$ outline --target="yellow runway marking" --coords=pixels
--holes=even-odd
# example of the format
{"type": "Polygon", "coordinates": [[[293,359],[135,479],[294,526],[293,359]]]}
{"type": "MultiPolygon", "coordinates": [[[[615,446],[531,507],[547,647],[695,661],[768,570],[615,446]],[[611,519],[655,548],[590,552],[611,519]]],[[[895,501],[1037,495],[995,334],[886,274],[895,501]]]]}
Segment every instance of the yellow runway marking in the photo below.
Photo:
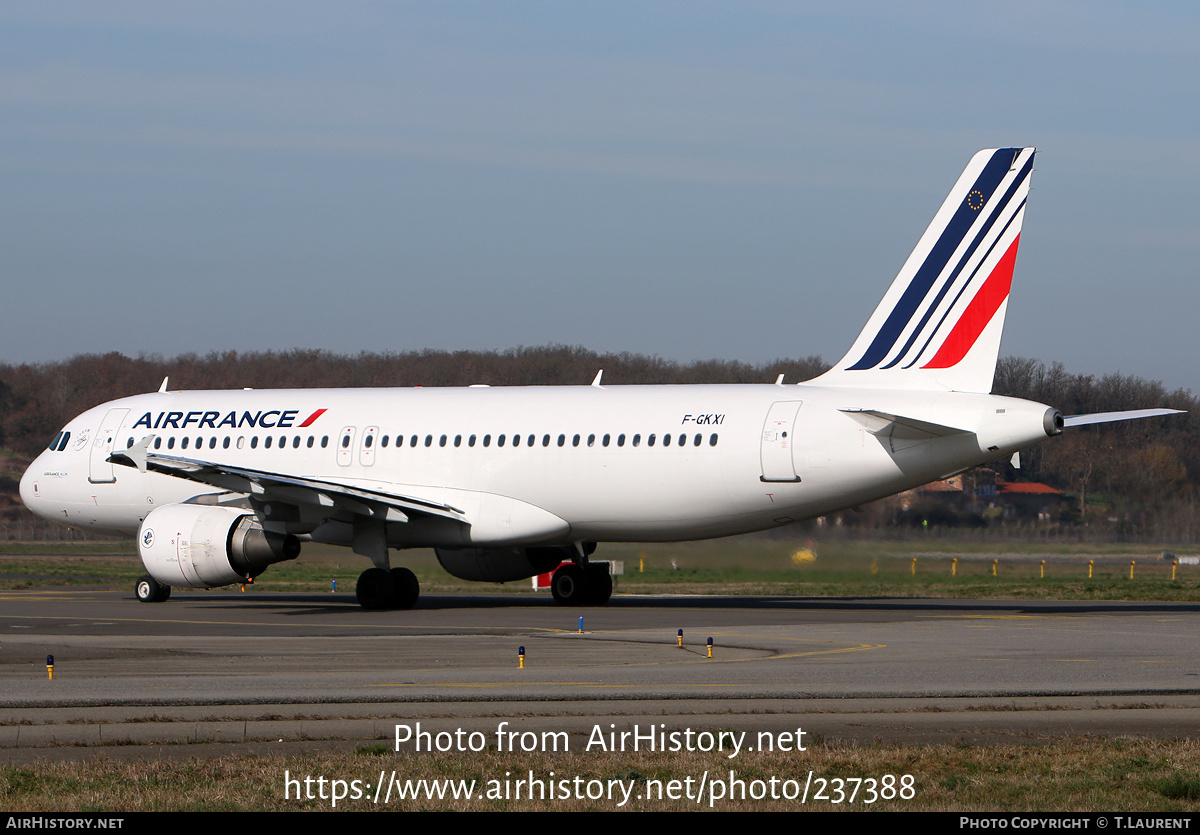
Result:
{"type": "Polygon", "coordinates": [[[938,615],[929,615],[928,617],[947,619],[975,619],[986,620],[1033,619],[1080,619],[1081,616],[1061,614],[1034,615],[1018,614],[965,614],[959,615],[942,614],[938,615]]]}

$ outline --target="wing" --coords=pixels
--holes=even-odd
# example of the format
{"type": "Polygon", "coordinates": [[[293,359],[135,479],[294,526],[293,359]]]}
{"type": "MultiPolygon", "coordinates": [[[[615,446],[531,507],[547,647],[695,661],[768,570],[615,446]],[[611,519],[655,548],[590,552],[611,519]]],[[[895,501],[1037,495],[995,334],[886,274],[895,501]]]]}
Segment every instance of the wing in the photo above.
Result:
{"type": "Polygon", "coordinates": [[[231,492],[248,494],[256,499],[322,507],[390,522],[408,522],[411,515],[436,516],[463,522],[468,522],[461,509],[415,497],[349,485],[333,481],[232,466],[204,460],[148,452],[154,436],[148,436],[132,447],[112,453],[109,458],[112,463],[136,468],[142,472],[152,471],[200,483],[231,492]]]}

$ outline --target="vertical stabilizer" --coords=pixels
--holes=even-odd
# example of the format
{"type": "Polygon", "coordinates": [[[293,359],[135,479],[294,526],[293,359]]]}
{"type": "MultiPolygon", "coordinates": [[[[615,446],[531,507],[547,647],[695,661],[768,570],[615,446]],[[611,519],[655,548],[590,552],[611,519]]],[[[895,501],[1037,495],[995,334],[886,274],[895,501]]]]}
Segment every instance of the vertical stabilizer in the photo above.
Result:
{"type": "Polygon", "coordinates": [[[813,383],[835,386],[959,391],[987,393],[991,390],[1034,158],[1033,147],[982,150],[973,157],[846,356],[813,383]]]}

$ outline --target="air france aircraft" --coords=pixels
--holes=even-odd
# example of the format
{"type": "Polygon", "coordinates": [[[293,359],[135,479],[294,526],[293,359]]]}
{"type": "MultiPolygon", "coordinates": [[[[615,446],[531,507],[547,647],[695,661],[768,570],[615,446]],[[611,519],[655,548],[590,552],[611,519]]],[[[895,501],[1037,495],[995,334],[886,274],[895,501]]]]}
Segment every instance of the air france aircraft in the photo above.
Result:
{"type": "Polygon", "coordinates": [[[763,530],[853,507],[1014,454],[1076,425],[1170,413],[1165,409],[1068,417],[1043,404],[990,394],[1034,158],[1032,147],[983,150],[973,157],[848,353],[824,375],[802,384],[607,386],[599,374],[591,385],[560,387],[167,391],[122,398],[90,409],[68,423],[22,477],[21,497],[33,512],[73,527],[135,535],[147,574],[135,586],[140,601],[165,601],[173,586],[208,588],[252,580],[273,563],[296,558],[304,541],[345,545],[374,563],[357,580],[357,599],[366,608],[409,608],[420,594],[413,572],[390,565],[390,549],[432,548],[448,573],[467,580],[506,582],[554,570],[551,592],[560,604],[602,604],[612,595],[608,564],[589,558],[599,542],[695,540],[763,530]]]}

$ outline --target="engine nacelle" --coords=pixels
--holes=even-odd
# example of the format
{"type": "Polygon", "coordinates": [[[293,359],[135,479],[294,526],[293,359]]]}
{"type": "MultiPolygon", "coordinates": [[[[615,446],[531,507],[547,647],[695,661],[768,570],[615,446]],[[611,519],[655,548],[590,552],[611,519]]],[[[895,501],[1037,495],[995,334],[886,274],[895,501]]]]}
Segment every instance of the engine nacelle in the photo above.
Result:
{"type": "Polygon", "coordinates": [[[271,564],[297,558],[301,544],[295,536],[264,531],[254,515],[237,508],[183,504],[171,504],[155,508],[142,522],[138,536],[138,549],[145,568],[156,580],[167,585],[208,588],[242,582],[259,575],[271,564]]]}
{"type": "Polygon", "coordinates": [[[494,549],[434,549],[438,560],[444,569],[453,576],[464,580],[488,582],[505,582],[523,579],[553,570],[564,560],[572,559],[575,554],[573,549],[566,547],[513,547],[494,549]]]}

